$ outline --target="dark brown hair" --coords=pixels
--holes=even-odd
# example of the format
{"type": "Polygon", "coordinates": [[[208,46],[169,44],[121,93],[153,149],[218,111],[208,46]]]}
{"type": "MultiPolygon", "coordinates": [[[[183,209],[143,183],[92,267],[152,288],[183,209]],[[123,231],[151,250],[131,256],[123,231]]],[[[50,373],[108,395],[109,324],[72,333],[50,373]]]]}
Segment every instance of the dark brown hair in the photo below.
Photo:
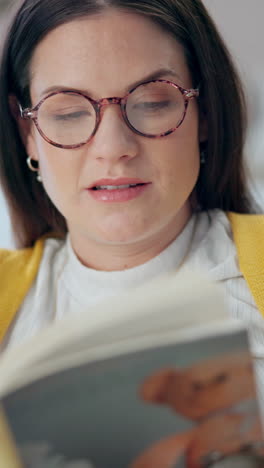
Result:
{"type": "Polygon", "coordinates": [[[194,86],[198,86],[200,90],[199,106],[202,113],[206,115],[208,123],[208,141],[202,145],[207,154],[206,163],[202,166],[196,188],[197,201],[202,210],[217,208],[228,211],[250,212],[250,204],[246,189],[243,161],[243,152],[246,124],[244,96],[240,82],[229,54],[213,22],[200,0],[24,0],[15,15],[4,45],[0,73],[0,177],[10,210],[14,232],[19,246],[30,246],[42,235],[54,230],[63,235],[67,232],[66,221],[48,197],[43,187],[29,170],[26,164],[27,155],[19,134],[16,122],[11,113],[8,97],[13,93],[24,107],[30,105],[29,65],[34,49],[49,31],[60,25],[78,18],[99,13],[110,7],[141,14],[150,18],[183,45],[194,86]]]}

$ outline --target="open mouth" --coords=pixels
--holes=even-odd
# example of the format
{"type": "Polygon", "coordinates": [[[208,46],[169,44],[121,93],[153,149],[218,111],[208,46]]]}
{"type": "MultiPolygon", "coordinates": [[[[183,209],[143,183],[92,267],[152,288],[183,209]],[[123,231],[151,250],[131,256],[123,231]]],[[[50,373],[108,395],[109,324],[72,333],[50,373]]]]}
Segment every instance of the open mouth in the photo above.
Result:
{"type": "Polygon", "coordinates": [[[91,197],[98,202],[105,202],[114,203],[127,202],[135,199],[139,197],[144,194],[151,182],[147,181],[137,178],[120,177],[115,179],[105,178],[99,179],[92,184],[88,187],[88,191],[91,197]]]}
{"type": "Polygon", "coordinates": [[[144,183],[137,183],[139,184],[134,184],[116,185],[100,185],[92,187],[91,190],[97,191],[98,190],[111,190],[109,191],[116,190],[121,190],[128,189],[145,185],[144,183]]]}

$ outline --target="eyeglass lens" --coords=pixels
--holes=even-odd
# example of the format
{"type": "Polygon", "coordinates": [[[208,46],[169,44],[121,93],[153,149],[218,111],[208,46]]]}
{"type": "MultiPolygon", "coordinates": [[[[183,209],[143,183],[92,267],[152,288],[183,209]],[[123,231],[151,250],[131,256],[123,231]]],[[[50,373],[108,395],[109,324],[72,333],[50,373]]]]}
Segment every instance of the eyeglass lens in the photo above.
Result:
{"type": "MultiPolygon", "coordinates": [[[[177,127],[181,120],[184,114],[185,104],[183,96],[180,90],[171,84],[156,82],[141,85],[134,90],[128,97],[126,104],[125,111],[127,119],[133,128],[144,135],[151,136],[157,136],[177,127]]],[[[85,97],[78,94],[70,93],[59,93],[48,98],[43,102],[38,111],[38,124],[44,135],[55,143],[63,145],[77,145],[86,142],[93,133],[96,123],[96,112],[91,102],[85,97]]]]}

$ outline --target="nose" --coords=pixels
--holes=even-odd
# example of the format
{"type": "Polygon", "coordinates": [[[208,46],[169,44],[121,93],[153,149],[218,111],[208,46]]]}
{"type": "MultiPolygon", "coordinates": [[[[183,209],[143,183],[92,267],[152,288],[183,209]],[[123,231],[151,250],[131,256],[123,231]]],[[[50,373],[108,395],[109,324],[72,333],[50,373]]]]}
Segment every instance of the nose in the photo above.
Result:
{"type": "Polygon", "coordinates": [[[101,119],[96,132],[89,145],[89,154],[93,157],[101,162],[115,163],[121,160],[124,161],[128,161],[137,156],[138,152],[139,139],[137,135],[129,128],[124,120],[120,107],[114,103],[112,105],[102,106],[101,111],[101,119]]]}

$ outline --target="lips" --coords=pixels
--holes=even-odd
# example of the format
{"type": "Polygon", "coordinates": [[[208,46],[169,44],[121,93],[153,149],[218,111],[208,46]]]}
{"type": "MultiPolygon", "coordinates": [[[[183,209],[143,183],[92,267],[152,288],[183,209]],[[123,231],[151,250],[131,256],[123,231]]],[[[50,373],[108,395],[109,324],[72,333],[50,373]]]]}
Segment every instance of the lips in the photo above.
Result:
{"type": "Polygon", "coordinates": [[[108,203],[115,203],[128,202],[142,195],[148,188],[152,184],[141,179],[131,178],[119,178],[117,179],[101,179],[96,181],[89,187],[88,187],[87,191],[95,201],[99,202],[108,203]]]}
{"type": "Polygon", "coordinates": [[[101,185],[93,187],[92,190],[116,190],[127,189],[133,187],[135,187],[139,185],[144,185],[142,184],[128,184],[126,185],[101,185]]]}
{"type": "Polygon", "coordinates": [[[136,178],[120,178],[116,179],[102,179],[95,181],[92,185],[88,187],[88,190],[122,190],[144,185],[149,182],[146,182],[140,179],[136,178]]]}

